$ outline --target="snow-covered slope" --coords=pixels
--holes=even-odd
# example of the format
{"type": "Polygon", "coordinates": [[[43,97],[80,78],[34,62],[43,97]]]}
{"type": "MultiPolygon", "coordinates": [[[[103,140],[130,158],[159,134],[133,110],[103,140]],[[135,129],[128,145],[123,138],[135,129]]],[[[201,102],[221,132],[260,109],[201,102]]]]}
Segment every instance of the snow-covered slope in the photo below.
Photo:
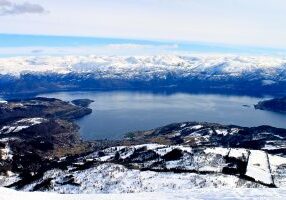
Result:
{"type": "Polygon", "coordinates": [[[238,199],[250,200],[257,199],[265,200],[268,199],[276,200],[285,199],[286,195],[286,189],[221,189],[201,189],[183,190],[164,192],[135,193],[115,194],[92,194],[70,195],[55,194],[51,193],[35,192],[34,193],[28,192],[17,192],[10,189],[0,188],[0,200],[32,200],[36,199],[47,200],[91,200],[89,199],[98,200],[138,200],[159,200],[157,199],[166,200],[199,200],[203,199],[210,200],[238,199]]]}
{"type": "MultiPolygon", "coordinates": [[[[210,56],[186,56],[165,55],[161,56],[147,56],[129,57],[107,56],[76,56],[54,57],[27,57],[5,58],[0,59],[0,73],[18,75],[22,73],[53,72],[63,74],[72,72],[79,73],[96,73],[102,77],[119,77],[130,78],[138,76],[164,76],[169,72],[175,73],[181,76],[187,76],[201,73],[216,74],[226,74],[230,76],[240,76],[246,73],[251,73],[258,72],[266,79],[277,76],[286,69],[286,58],[268,57],[233,56],[224,56],[220,55],[210,56]]],[[[265,84],[269,84],[272,82],[265,80],[265,84]]]]}

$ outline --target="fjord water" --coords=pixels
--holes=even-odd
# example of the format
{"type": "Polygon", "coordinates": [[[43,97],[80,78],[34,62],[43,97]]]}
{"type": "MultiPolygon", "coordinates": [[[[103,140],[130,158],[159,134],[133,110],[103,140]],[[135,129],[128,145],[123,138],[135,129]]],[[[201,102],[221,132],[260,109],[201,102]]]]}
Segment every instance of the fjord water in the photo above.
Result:
{"type": "Polygon", "coordinates": [[[169,124],[175,122],[193,121],[214,122],[228,125],[231,124],[245,126],[250,126],[269,125],[282,128],[286,128],[286,115],[279,114],[267,111],[255,110],[253,105],[263,99],[254,97],[242,96],[212,95],[210,94],[194,94],[180,93],[168,95],[136,92],[126,92],[115,91],[111,92],[64,92],[44,94],[38,96],[53,97],[68,101],[76,99],[87,98],[96,101],[89,106],[93,109],[93,113],[77,121],[79,125],[82,138],[89,140],[92,139],[118,139],[128,132],[140,130],[147,130],[169,124]]]}

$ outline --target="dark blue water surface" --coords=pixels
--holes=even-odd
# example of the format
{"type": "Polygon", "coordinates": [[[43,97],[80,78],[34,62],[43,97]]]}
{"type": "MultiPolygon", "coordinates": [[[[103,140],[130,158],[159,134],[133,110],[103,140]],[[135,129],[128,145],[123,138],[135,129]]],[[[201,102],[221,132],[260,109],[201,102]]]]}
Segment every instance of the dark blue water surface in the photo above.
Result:
{"type": "Polygon", "coordinates": [[[80,125],[81,136],[85,139],[117,139],[121,137],[127,132],[139,130],[146,130],[176,122],[191,121],[198,121],[215,122],[223,124],[231,124],[245,126],[250,126],[269,125],[277,127],[286,128],[286,115],[279,114],[267,111],[255,110],[252,106],[262,99],[253,97],[243,96],[212,95],[208,94],[190,94],[180,93],[169,95],[134,92],[124,92],[117,91],[113,92],[64,92],[45,94],[39,95],[41,96],[58,98],[69,101],[74,99],[87,98],[96,101],[89,106],[94,110],[92,114],[84,117],[76,122],[80,125]]]}

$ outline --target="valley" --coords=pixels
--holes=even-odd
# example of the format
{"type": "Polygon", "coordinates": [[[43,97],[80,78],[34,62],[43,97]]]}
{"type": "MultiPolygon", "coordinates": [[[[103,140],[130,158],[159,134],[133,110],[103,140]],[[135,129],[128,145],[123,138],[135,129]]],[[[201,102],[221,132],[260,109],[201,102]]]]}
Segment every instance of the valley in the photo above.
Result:
{"type": "Polygon", "coordinates": [[[24,191],[51,191],[59,193],[103,193],[158,192],[193,188],[246,188],[285,187],[286,179],[286,160],[285,156],[286,148],[286,129],[276,128],[270,126],[246,127],[213,123],[189,122],[175,123],[146,131],[129,132],[122,140],[104,140],[82,141],[79,136],[78,127],[73,120],[90,113],[90,108],[77,106],[65,101],[43,97],[30,99],[4,102],[0,103],[1,119],[0,130],[1,186],[24,191]]]}

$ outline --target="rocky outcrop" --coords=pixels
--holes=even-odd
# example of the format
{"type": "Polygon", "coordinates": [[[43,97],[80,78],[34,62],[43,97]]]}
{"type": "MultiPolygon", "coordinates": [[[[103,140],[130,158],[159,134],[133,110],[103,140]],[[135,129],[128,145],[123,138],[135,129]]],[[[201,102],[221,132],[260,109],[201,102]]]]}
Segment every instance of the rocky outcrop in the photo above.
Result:
{"type": "Polygon", "coordinates": [[[87,107],[92,103],[95,101],[88,99],[77,99],[70,101],[75,105],[83,107],[87,107]]]}
{"type": "Polygon", "coordinates": [[[70,120],[82,117],[92,112],[92,110],[88,108],[73,105],[68,102],[63,101],[58,99],[37,97],[37,98],[28,99],[22,100],[11,100],[7,103],[0,104],[0,123],[9,122],[9,123],[15,119],[26,118],[33,118],[38,117],[60,119],[65,119],[70,120]]]}

